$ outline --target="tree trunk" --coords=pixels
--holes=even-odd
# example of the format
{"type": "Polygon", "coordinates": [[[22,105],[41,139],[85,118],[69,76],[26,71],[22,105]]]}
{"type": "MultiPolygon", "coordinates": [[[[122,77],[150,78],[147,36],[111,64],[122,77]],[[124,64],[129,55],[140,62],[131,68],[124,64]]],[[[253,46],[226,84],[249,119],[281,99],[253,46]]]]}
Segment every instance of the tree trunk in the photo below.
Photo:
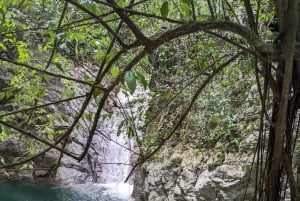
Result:
{"type": "Polygon", "coordinates": [[[289,0],[287,14],[283,21],[281,29],[285,31],[280,33],[280,37],[278,41],[284,56],[279,63],[277,70],[277,88],[280,93],[280,97],[275,97],[274,102],[272,121],[273,125],[270,131],[269,142],[269,152],[267,164],[266,185],[266,201],[280,201],[282,188],[285,188],[283,177],[283,170],[285,170],[291,189],[291,201],[296,201],[295,188],[293,174],[291,173],[292,167],[291,159],[292,153],[292,145],[293,128],[292,128],[295,117],[296,101],[293,101],[294,92],[298,90],[296,89],[291,90],[291,86],[293,79],[293,74],[297,67],[294,61],[294,57],[296,38],[296,32],[298,24],[298,4],[297,0],[289,0]]]}

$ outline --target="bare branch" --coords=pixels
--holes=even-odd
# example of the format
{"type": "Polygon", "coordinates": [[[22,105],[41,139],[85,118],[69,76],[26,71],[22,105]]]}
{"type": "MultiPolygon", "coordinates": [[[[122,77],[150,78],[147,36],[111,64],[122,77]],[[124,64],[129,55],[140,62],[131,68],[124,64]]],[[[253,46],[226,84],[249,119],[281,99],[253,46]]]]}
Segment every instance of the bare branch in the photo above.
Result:
{"type": "MultiPolygon", "coordinates": [[[[83,25],[94,24],[99,22],[93,17],[89,17],[87,18],[86,18],[70,22],[70,23],[62,25],[60,29],[59,29],[60,31],[68,29],[79,26],[83,25]],[[93,20],[94,18],[94,21],[90,23],[85,23],[85,21],[93,20]],[[79,24],[79,23],[83,23],[84,24],[79,24]],[[79,25],[76,25],[77,24],[79,25]],[[73,25],[75,26],[72,26],[73,25]]],[[[130,8],[143,3],[148,1],[150,0],[143,0],[138,2],[128,5],[130,6],[125,7],[124,9],[130,8]]],[[[112,14],[116,12],[114,11],[109,11],[109,12],[99,15],[96,16],[99,18],[103,18],[112,14]]]]}
{"type": "Polygon", "coordinates": [[[246,10],[248,18],[248,21],[250,25],[251,29],[257,33],[257,30],[255,30],[256,26],[255,24],[255,20],[251,4],[249,0],[244,0],[244,3],[246,10]]]}
{"type": "MultiPolygon", "coordinates": [[[[85,100],[79,112],[74,120],[72,124],[64,134],[59,137],[57,141],[55,141],[54,145],[56,145],[62,141],[65,138],[70,135],[75,127],[79,121],[85,110],[88,105],[89,102],[92,96],[92,93],[88,93],[88,95],[85,100]]],[[[0,166],[0,169],[3,169],[12,167],[26,163],[35,159],[41,156],[52,149],[53,147],[50,146],[41,152],[27,159],[14,163],[2,166],[0,166]]]]}
{"type": "Polygon", "coordinates": [[[247,52],[251,53],[251,54],[255,55],[255,53],[247,48],[232,40],[228,38],[214,32],[210,31],[206,31],[206,33],[208,33],[222,39],[223,40],[231,44],[244,50],[247,52]]]}
{"type": "Polygon", "coordinates": [[[121,147],[127,150],[136,155],[140,154],[136,152],[121,144],[114,140],[110,137],[108,136],[100,130],[98,129],[97,128],[97,132],[105,139],[109,141],[111,141],[121,147]]]}
{"type": "MultiPolygon", "coordinates": [[[[133,33],[135,36],[137,40],[141,42],[141,44],[145,44],[149,43],[149,40],[141,31],[132,21],[123,10],[118,7],[114,0],[106,0],[112,5],[114,5],[114,9],[125,23],[126,23],[129,28],[133,33]]],[[[97,0],[93,0],[95,1],[97,0]]]]}
{"type": "Polygon", "coordinates": [[[218,30],[222,30],[231,32],[236,34],[240,36],[246,40],[252,47],[258,55],[265,55],[265,60],[277,61],[281,55],[280,54],[279,47],[275,44],[271,44],[265,43],[262,39],[257,36],[257,34],[248,28],[243,26],[236,23],[231,22],[223,20],[209,20],[201,22],[189,22],[172,30],[167,31],[159,36],[153,40],[152,44],[158,46],[166,42],[182,36],[201,31],[218,30]]]}
{"type": "Polygon", "coordinates": [[[0,165],[0,169],[4,169],[13,167],[24,164],[33,160],[39,157],[40,157],[52,149],[52,147],[49,147],[45,149],[39,153],[26,159],[22,160],[21,161],[10,164],[5,165],[1,166],[0,165]]]}
{"type": "MultiPolygon", "coordinates": [[[[167,108],[176,98],[177,97],[182,93],[183,93],[185,89],[186,89],[193,84],[196,80],[200,78],[200,76],[204,75],[206,71],[214,67],[216,63],[222,61],[220,60],[224,59],[224,56],[223,56],[219,58],[213,63],[203,70],[196,75],[192,77],[192,78],[180,91],[173,95],[173,97],[166,103],[161,107],[163,108],[167,108]]],[[[165,110],[159,110],[154,116],[153,114],[153,118],[149,119],[141,128],[141,129],[145,129],[149,124],[159,117],[159,115],[165,110]]]]}

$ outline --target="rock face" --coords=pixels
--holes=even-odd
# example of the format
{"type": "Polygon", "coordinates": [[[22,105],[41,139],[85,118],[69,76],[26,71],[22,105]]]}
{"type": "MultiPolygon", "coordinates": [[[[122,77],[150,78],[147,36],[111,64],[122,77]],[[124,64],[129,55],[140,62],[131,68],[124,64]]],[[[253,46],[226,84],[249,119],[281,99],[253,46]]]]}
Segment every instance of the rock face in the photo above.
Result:
{"type": "MultiPolygon", "coordinates": [[[[125,113],[133,115],[138,112],[137,108],[142,105],[137,99],[146,94],[139,87],[134,96],[126,96],[122,93],[116,94],[115,99],[111,98],[104,107],[98,127],[94,136],[89,150],[86,156],[79,162],[69,156],[63,155],[57,169],[56,168],[61,154],[57,150],[52,150],[34,160],[32,166],[29,166],[22,170],[13,169],[7,170],[9,177],[6,173],[0,173],[0,178],[20,178],[41,179],[50,181],[61,184],[76,184],[90,182],[100,183],[121,182],[127,176],[131,162],[131,153],[134,148],[132,140],[128,140],[126,128],[119,125],[123,123],[125,127],[124,117],[125,113]],[[131,101],[136,103],[130,103],[131,101]]],[[[56,115],[63,114],[66,118],[63,119],[55,118],[53,125],[57,130],[65,130],[71,125],[74,117],[80,109],[85,98],[81,98],[59,104],[53,104],[46,109],[51,114],[56,115]]],[[[18,134],[16,137],[9,138],[0,144],[0,155],[7,164],[11,164],[16,157],[23,158],[28,157],[29,150],[27,142],[31,139],[23,136],[21,142],[18,134]]],[[[79,120],[79,127],[75,128],[69,137],[65,148],[68,152],[78,156],[83,152],[88,138],[90,123],[85,119],[79,120]]],[[[66,85],[61,79],[54,78],[46,83],[47,92],[44,97],[45,103],[54,102],[61,99],[61,95],[66,85]]],[[[90,89],[80,84],[72,83],[72,90],[76,92],[76,95],[81,95],[86,93],[90,89]]],[[[84,73],[76,69],[70,73],[73,78],[83,79],[84,73]]],[[[92,102],[88,107],[87,111],[94,113],[98,105],[92,102]]],[[[0,86],[9,86],[0,79],[0,86]]],[[[39,147],[36,151],[42,151],[44,147],[39,147]]],[[[137,118],[137,122],[141,121],[137,118]]]]}
{"type": "MultiPolygon", "coordinates": [[[[143,188],[139,191],[143,193],[138,196],[137,200],[165,201],[169,200],[184,201],[226,201],[238,201],[243,200],[245,194],[245,200],[251,200],[251,194],[254,189],[249,189],[245,193],[245,188],[249,178],[249,166],[251,163],[252,155],[244,155],[241,158],[241,154],[231,154],[227,155],[222,163],[215,161],[211,156],[213,150],[203,150],[199,155],[198,150],[191,150],[177,152],[172,154],[168,157],[162,158],[160,163],[154,161],[144,164],[142,168],[145,173],[143,177],[139,179],[139,182],[143,181],[143,188]]],[[[135,195],[139,194],[136,190],[135,195]]],[[[250,184],[252,181],[250,176],[250,178],[250,184]]]]}
{"type": "MultiPolygon", "coordinates": [[[[33,163],[38,165],[34,171],[30,166],[30,164],[25,165],[21,169],[17,168],[7,169],[0,173],[0,179],[4,178],[5,179],[14,179],[27,178],[37,180],[41,180],[52,181],[52,177],[54,176],[52,172],[52,168],[56,165],[58,158],[58,152],[54,150],[50,150],[50,151],[37,158],[33,160],[33,163]]],[[[20,139],[15,137],[11,137],[5,141],[0,144],[0,155],[2,160],[1,165],[9,164],[14,162],[16,158],[20,158],[24,157],[29,150],[27,144],[26,139],[20,141],[20,139]],[[2,163],[5,162],[5,164],[2,163]]]]}

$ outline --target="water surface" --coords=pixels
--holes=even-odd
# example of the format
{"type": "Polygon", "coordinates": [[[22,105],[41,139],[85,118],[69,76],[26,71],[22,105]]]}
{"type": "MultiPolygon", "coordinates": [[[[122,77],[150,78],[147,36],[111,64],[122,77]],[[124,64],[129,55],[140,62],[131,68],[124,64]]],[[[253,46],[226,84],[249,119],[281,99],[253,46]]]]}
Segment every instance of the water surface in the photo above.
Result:
{"type": "Polygon", "coordinates": [[[19,181],[0,181],[0,201],[126,201],[133,200],[130,198],[131,188],[129,185],[121,184],[84,184],[61,187],[48,184],[37,183],[28,181],[19,181]]]}

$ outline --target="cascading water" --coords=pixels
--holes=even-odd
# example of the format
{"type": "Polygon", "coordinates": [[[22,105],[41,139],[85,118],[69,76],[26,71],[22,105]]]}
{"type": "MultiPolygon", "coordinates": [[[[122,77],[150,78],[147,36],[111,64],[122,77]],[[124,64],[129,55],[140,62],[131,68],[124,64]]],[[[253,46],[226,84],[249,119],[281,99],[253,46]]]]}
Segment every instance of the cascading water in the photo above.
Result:
{"type": "Polygon", "coordinates": [[[124,195],[130,195],[132,191],[132,185],[123,183],[125,179],[128,175],[131,169],[132,163],[133,163],[132,158],[136,153],[134,149],[134,142],[128,138],[127,129],[121,126],[123,120],[124,124],[124,115],[133,120],[136,128],[143,122],[143,117],[138,115],[138,111],[141,113],[146,110],[145,101],[147,97],[147,92],[142,90],[141,88],[138,88],[134,95],[126,95],[121,92],[117,95],[117,97],[114,101],[114,107],[110,108],[111,118],[107,119],[101,123],[100,127],[101,133],[106,140],[107,145],[105,155],[104,162],[102,165],[101,183],[105,184],[104,186],[108,187],[111,189],[115,189],[124,195]],[[145,100],[141,102],[145,105],[143,105],[138,100],[145,100]]]}
{"type": "Polygon", "coordinates": [[[113,111],[114,113],[112,119],[103,122],[102,129],[107,141],[107,145],[105,153],[105,157],[102,166],[102,172],[101,183],[121,183],[128,173],[129,166],[131,162],[130,161],[130,155],[131,155],[130,151],[132,142],[126,137],[126,133],[122,132],[121,131],[120,136],[117,136],[118,128],[119,125],[122,120],[120,117],[119,111],[113,111]]]}
{"type": "Polygon", "coordinates": [[[109,120],[104,121],[102,125],[103,135],[105,136],[107,145],[105,152],[105,156],[102,165],[102,171],[100,179],[101,183],[101,186],[105,186],[109,191],[113,191],[123,197],[125,196],[129,197],[131,195],[132,187],[130,184],[123,184],[124,179],[129,173],[130,158],[131,152],[130,154],[131,141],[127,138],[123,132],[118,137],[116,134],[121,120],[120,115],[118,111],[113,111],[113,117],[109,120]]]}

